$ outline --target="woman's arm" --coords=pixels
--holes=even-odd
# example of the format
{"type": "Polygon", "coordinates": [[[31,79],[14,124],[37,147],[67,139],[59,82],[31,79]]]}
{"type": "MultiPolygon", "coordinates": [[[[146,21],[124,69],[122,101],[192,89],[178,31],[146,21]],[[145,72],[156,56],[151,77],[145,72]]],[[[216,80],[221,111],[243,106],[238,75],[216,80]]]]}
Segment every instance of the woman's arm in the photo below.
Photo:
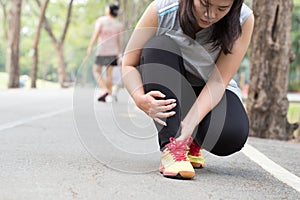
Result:
{"type": "Polygon", "coordinates": [[[144,92],[140,75],[136,68],[139,65],[141,53],[143,47],[148,40],[155,35],[158,24],[158,17],[156,11],[156,4],[154,0],[148,7],[138,22],[135,29],[132,34],[130,39],[126,47],[123,59],[122,68],[122,74],[124,83],[126,88],[137,104],[138,104],[138,97],[144,94],[144,92]]]}
{"type": "Polygon", "coordinates": [[[101,24],[99,20],[99,18],[96,23],[94,31],[89,44],[87,51],[87,55],[90,55],[92,51],[94,45],[98,39],[100,35],[101,29],[101,24]]]}
{"type": "Polygon", "coordinates": [[[182,128],[181,135],[177,140],[184,140],[190,136],[195,128],[210,111],[218,104],[222,97],[228,84],[237,71],[240,66],[241,62],[245,55],[249,45],[251,38],[253,30],[254,22],[254,16],[251,14],[242,26],[242,35],[238,38],[234,44],[232,49],[232,53],[226,55],[222,52],[217,60],[216,65],[206,85],[201,92],[198,97],[196,101],[184,119],[181,124],[182,128]]]}
{"type": "Polygon", "coordinates": [[[158,118],[166,118],[171,116],[175,114],[175,112],[166,112],[176,106],[175,102],[171,99],[167,100],[155,100],[156,97],[164,98],[166,96],[159,91],[150,91],[149,93],[145,94],[140,74],[136,68],[139,64],[142,49],[148,40],[153,37],[156,33],[158,25],[158,17],[156,7],[156,3],[154,0],[148,7],[142,16],[137,25],[126,47],[123,59],[122,66],[122,76],[124,84],[126,88],[132,97],[138,107],[160,124],[165,125],[167,124],[158,118]]]}

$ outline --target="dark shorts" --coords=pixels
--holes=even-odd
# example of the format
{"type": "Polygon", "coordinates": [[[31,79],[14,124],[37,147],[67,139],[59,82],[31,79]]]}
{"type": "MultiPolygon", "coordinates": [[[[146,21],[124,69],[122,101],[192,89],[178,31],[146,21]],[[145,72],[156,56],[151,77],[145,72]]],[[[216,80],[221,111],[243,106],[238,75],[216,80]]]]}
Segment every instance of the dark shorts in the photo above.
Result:
{"type": "Polygon", "coordinates": [[[96,64],[99,66],[116,66],[118,65],[117,61],[118,57],[116,56],[96,56],[95,63],[96,64]]]}

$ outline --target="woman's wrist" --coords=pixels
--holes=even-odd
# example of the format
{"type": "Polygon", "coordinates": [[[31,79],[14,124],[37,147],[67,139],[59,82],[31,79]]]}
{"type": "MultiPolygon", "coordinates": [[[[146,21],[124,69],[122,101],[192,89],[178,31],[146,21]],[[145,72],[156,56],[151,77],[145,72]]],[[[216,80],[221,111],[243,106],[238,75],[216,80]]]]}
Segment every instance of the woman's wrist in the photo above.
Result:
{"type": "Polygon", "coordinates": [[[189,129],[187,128],[194,130],[194,128],[199,124],[195,121],[192,121],[186,122],[184,119],[181,123],[181,128],[189,129]]]}
{"type": "Polygon", "coordinates": [[[192,135],[194,130],[196,127],[196,125],[194,125],[191,123],[187,123],[183,121],[181,123],[181,131],[180,135],[177,139],[177,140],[182,141],[188,140],[192,135]]]}
{"type": "Polygon", "coordinates": [[[138,94],[136,93],[131,95],[136,105],[136,106],[140,108],[140,106],[142,103],[142,94],[138,94]]]}

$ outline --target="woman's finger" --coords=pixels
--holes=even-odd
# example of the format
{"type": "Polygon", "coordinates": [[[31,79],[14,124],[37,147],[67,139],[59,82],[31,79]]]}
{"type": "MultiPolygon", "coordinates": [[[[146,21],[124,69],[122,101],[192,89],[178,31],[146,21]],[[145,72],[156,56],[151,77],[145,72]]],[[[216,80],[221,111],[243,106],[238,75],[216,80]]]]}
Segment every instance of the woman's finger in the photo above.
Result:
{"type": "Polygon", "coordinates": [[[164,126],[167,126],[167,123],[162,120],[158,118],[153,118],[154,120],[155,121],[160,124],[164,126]]]}
{"type": "Polygon", "coordinates": [[[164,94],[159,91],[150,91],[148,94],[153,97],[158,97],[163,98],[166,96],[164,94]]]}
{"type": "Polygon", "coordinates": [[[169,99],[167,100],[156,100],[157,105],[163,106],[171,104],[176,102],[176,99],[169,99]]]}
{"type": "Polygon", "coordinates": [[[176,114],[176,112],[174,111],[170,111],[172,112],[159,112],[155,114],[155,117],[162,118],[168,118],[176,114]]]}
{"type": "Polygon", "coordinates": [[[169,111],[174,108],[175,108],[177,104],[175,103],[172,104],[164,106],[161,106],[156,109],[160,112],[164,112],[169,111]]]}

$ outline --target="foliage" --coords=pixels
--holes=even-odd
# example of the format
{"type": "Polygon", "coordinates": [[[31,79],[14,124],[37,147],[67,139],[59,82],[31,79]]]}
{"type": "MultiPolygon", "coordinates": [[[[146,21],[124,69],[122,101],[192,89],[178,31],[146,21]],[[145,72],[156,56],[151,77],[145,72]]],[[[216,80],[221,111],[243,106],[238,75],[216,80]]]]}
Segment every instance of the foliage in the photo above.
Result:
{"type": "Polygon", "coordinates": [[[4,72],[5,70],[5,53],[4,52],[5,50],[2,46],[0,42],[0,72],[4,72]]]}
{"type": "MultiPolygon", "coordinates": [[[[104,15],[105,4],[114,2],[114,0],[76,0],[74,2],[71,23],[66,38],[65,47],[64,51],[67,65],[67,71],[69,80],[74,80],[76,72],[81,65],[85,57],[87,47],[94,28],[94,24],[97,17],[104,15]]],[[[34,36],[38,22],[39,9],[34,0],[23,0],[22,17],[21,43],[20,48],[20,58],[21,74],[25,74],[30,75],[32,64],[32,49],[34,36]]],[[[39,64],[38,77],[46,80],[57,81],[57,70],[58,62],[57,55],[51,40],[45,30],[42,30],[39,45],[39,64]]],[[[300,0],[294,0],[293,33],[293,49],[297,59],[291,64],[290,77],[291,81],[290,88],[299,88],[300,66],[300,0]]],[[[120,16],[120,20],[126,22],[125,30],[133,28],[145,8],[152,0],[120,0],[121,5],[120,16]]],[[[64,24],[67,11],[67,4],[69,0],[50,0],[49,5],[46,12],[46,16],[50,23],[56,37],[60,37],[64,24]]],[[[3,11],[1,7],[0,12],[0,38],[2,38],[0,41],[0,71],[5,71],[5,64],[6,40],[4,39],[3,22],[3,11]]],[[[251,6],[252,0],[245,0],[246,3],[251,6]]],[[[8,0],[7,9],[10,3],[8,0]]],[[[89,60],[94,59],[90,56],[89,60]]]]}
{"type": "MultiPolygon", "coordinates": [[[[4,72],[5,70],[5,64],[6,60],[5,56],[6,46],[5,39],[1,39],[4,38],[5,38],[3,29],[1,28],[0,29],[0,39],[1,37],[0,42],[0,72],[4,72]]],[[[1,8],[0,10],[0,18],[1,20],[3,15],[3,11],[1,8]]],[[[3,26],[3,21],[0,21],[0,27],[4,27],[3,26]]]]}
{"type": "MultiPolygon", "coordinates": [[[[76,72],[80,66],[82,66],[86,53],[87,47],[94,29],[95,20],[100,16],[104,15],[105,5],[108,3],[115,2],[112,0],[74,0],[71,22],[66,38],[64,49],[67,68],[67,72],[69,80],[74,80],[76,72]]],[[[20,59],[21,75],[25,74],[30,75],[33,60],[33,41],[40,12],[35,0],[23,0],[22,15],[22,22],[20,52],[20,59]]],[[[57,71],[58,61],[56,52],[52,42],[46,31],[42,29],[39,45],[39,64],[38,77],[46,80],[57,81],[57,71]]],[[[67,11],[67,6],[68,1],[64,0],[50,0],[48,7],[46,11],[46,16],[53,30],[54,34],[57,38],[61,35],[64,24],[67,11]]],[[[151,0],[130,1],[130,0],[126,1],[129,9],[121,10],[121,15],[126,17],[123,19],[130,21],[130,29],[134,26],[137,20],[144,9],[151,0]],[[137,9],[136,15],[132,15],[132,8],[137,9]]],[[[5,51],[6,41],[2,39],[0,42],[0,71],[5,71],[5,51]]],[[[0,23],[1,28],[4,22],[2,19],[3,11],[1,7],[0,12],[1,19],[0,23]]],[[[0,38],[4,38],[4,33],[0,28],[0,38]]],[[[126,0],[121,0],[121,4],[126,0]]],[[[89,60],[93,59],[91,56],[89,60]]]]}
{"type": "MultiPolygon", "coordinates": [[[[66,58],[68,65],[68,73],[71,77],[72,80],[76,72],[81,65],[82,67],[82,63],[86,55],[86,50],[88,46],[91,37],[94,30],[95,21],[99,16],[104,15],[105,7],[105,1],[89,1],[85,4],[75,4],[73,8],[72,18],[72,22],[70,26],[66,40],[66,45],[65,52],[66,58]]],[[[93,58],[88,58],[91,59],[93,58]]]]}
{"type": "Polygon", "coordinates": [[[289,79],[290,77],[289,89],[292,91],[300,91],[300,30],[300,0],[294,0],[293,19],[292,37],[293,39],[293,51],[295,55],[295,59],[291,65],[290,68],[290,74],[289,79]]]}
{"type": "MultiPolygon", "coordinates": [[[[299,123],[300,121],[300,103],[298,102],[293,102],[289,104],[288,113],[287,117],[289,122],[294,123],[299,123]]],[[[299,133],[300,133],[299,129],[297,130],[295,130],[294,133],[295,138],[299,137],[300,136],[299,133]]]]}

